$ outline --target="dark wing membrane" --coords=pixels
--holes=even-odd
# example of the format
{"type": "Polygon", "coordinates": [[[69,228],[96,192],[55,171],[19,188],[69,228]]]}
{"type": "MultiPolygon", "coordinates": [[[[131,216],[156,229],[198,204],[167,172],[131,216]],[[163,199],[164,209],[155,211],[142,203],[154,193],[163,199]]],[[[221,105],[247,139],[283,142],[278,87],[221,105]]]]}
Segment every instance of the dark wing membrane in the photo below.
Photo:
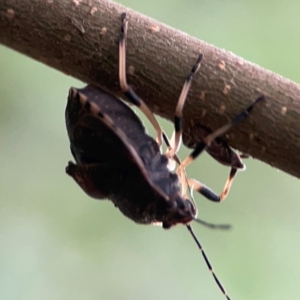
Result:
{"type": "Polygon", "coordinates": [[[101,108],[101,112],[112,119],[116,127],[121,128],[125,134],[131,145],[135,148],[138,153],[142,143],[153,145],[148,149],[153,149],[154,154],[159,151],[159,147],[155,141],[147,135],[144,127],[141,121],[129,107],[117,98],[91,85],[79,90],[72,88],[70,89],[66,111],[66,123],[71,145],[71,150],[76,161],[82,163],[113,163],[116,159],[120,158],[118,144],[119,138],[110,132],[107,126],[92,114],[89,113],[82,105],[80,98],[87,100],[92,103],[101,108]],[[149,143],[152,139],[153,143],[149,143]]]}
{"type": "Polygon", "coordinates": [[[101,107],[101,112],[109,116],[113,119],[116,126],[120,127],[123,131],[127,133],[131,130],[135,129],[141,132],[141,131],[145,133],[145,128],[141,121],[128,105],[118,99],[114,96],[92,85],[89,85],[82,89],[76,89],[81,95],[85,95],[89,102],[95,104],[99,107],[101,107]]]}
{"type": "Polygon", "coordinates": [[[150,181],[149,178],[148,173],[140,157],[132,145],[131,145],[122,129],[117,126],[110,116],[102,112],[102,108],[94,102],[90,102],[88,98],[84,94],[78,93],[75,89],[71,89],[70,93],[73,99],[79,98],[80,101],[85,110],[89,111],[92,116],[97,118],[106,128],[107,134],[109,134],[109,139],[114,139],[115,146],[118,152],[117,158],[122,153],[121,157],[122,161],[121,165],[127,161],[128,161],[131,167],[136,166],[136,171],[140,173],[140,174],[151,188],[164,199],[167,200],[169,199],[167,195],[157,186],[150,181]]]}

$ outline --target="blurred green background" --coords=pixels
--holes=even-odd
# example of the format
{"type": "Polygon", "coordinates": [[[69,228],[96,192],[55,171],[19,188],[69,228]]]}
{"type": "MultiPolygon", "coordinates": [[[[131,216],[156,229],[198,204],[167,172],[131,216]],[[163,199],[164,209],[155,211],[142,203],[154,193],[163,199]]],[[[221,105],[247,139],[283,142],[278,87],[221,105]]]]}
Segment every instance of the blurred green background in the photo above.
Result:
{"type": "MultiPolygon", "coordinates": [[[[0,47],[1,78],[0,83],[1,104],[0,115],[1,170],[0,175],[0,299],[45,299],[157,299],[224,299],[212,278],[196,246],[185,228],[180,226],[168,231],[152,226],[139,226],[127,219],[109,202],[90,200],[64,171],[66,164],[71,158],[64,120],[64,113],[67,93],[70,86],[80,87],[84,84],[4,47],[0,47]]],[[[194,230],[202,243],[218,275],[232,299],[300,299],[300,221],[299,180],[255,160],[247,159],[247,172],[240,173],[227,200],[219,205],[212,203],[196,194],[200,218],[217,223],[231,223],[234,228],[228,232],[216,232],[194,223],[194,230]]],[[[138,1],[122,0],[123,4],[210,43],[233,52],[249,60],[295,81],[300,83],[300,34],[300,1],[219,1],[167,0],[138,1]]],[[[198,178],[217,191],[221,191],[229,170],[205,154],[187,171],[190,177],[198,178]]],[[[167,132],[172,133],[172,124],[162,121],[167,132]]],[[[182,150],[179,156],[184,157],[188,151],[182,150]]]]}

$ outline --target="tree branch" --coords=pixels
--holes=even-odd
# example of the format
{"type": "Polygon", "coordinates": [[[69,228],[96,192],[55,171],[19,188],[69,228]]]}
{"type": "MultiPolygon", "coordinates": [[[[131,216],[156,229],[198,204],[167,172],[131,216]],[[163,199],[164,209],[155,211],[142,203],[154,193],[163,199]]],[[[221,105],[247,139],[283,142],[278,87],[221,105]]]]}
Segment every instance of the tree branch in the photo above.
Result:
{"type": "Polygon", "coordinates": [[[70,0],[66,1],[44,0],[0,0],[0,43],[5,45],[85,82],[93,83],[119,96],[121,95],[118,80],[118,40],[120,28],[120,14],[125,11],[129,19],[127,64],[128,70],[128,80],[155,113],[172,120],[177,100],[185,78],[200,52],[205,55],[201,68],[194,81],[184,112],[184,143],[191,146],[200,139],[203,126],[213,129],[217,128],[252,102],[262,93],[266,96],[265,102],[257,106],[247,121],[233,129],[226,137],[230,145],[292,175],[300,177],[300,132],[299,128],[300,112],[300,86],[291,81],[240,58],[231,53],[215,47],[108,0],[70,0]]]}

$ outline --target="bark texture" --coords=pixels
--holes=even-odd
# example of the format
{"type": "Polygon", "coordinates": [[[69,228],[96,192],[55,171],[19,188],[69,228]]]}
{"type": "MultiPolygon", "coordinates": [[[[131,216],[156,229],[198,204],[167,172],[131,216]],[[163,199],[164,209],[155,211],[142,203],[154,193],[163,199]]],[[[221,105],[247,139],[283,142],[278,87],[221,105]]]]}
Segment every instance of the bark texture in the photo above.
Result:
{"type": "Polygon", "coordinates": [[[0,43],[20,52],[85,82],[92,83],[119,96],[121,95],[118,80],[118,40],[120,28],[120,14],[126,11],[129,23],[127,51],[127,69],[129,82],[155,113],[172,120],[178,97],[185,78],[200,52],[204,54],[204,59],[200,70],[194,80],[184,111],[184,143],[191,147],[200,139],[204,126],[213,130],[220,126],[247,106],[263,93],[266,97],[265,101],[256,106],[248,120],[230,131],[226,138],[229,144],[235,148],[295,176],[300,177],[300,86],[293,82],[247,61],[229,52],[222,50],[108,0],[21,0],[0,0],[0,43]]]}

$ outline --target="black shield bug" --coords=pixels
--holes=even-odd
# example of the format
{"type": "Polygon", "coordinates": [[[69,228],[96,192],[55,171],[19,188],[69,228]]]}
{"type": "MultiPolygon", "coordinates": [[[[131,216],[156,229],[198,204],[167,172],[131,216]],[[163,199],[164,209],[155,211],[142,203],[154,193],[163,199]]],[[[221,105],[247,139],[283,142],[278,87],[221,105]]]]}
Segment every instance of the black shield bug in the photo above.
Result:
{"type": "MultiPolygon", "coordinates": [[[[66,171],[89,196],[99,199],[110,199],[123,214],[137,223],[146,224],[160,224],[166,229],[178,224],[186,225],[197,244],[216,282],[226,298],[230,299],[225,290],[216,276],[206,255],[191,228],[190,222],[194,220],[213,228],[222,228],[222,225],[213,225],[197,219],[197,209],[195,205],[186,195],[186,188],[190,186],[212,201],[220,201],[220,197],[196,180],[185,178],[185,167],[206,149],[214,140],[245,119],[253,108],[255,104],[264,97],[260,97],[244,111],[230,122],[204,138],[181,164],[176,155],[180,142],[182,131],[182,109],[194,74],[198,71],[202,58],[201,54],[185,81],[178,103],[175,114],[175,127],[174,142],[170,144],[166,136],[161,129],[153,114],[146,105],[126,83],[126,42],[127,26],[126,15],[122,13],[122,25],[119,45],[120,49],[119,75],[121,87],[126,97],[135,105],[139,107],[152,123],[157,133],[156,141],[146,133],[144,126],[134,112],[124,102],[94,86],[90,85],[82,89],[70,88],[66,113],[66,122],[71,151],[77,164],[69,162],[66,171]],[[169,160],[175,160],[180,164],[175,173],[171,172],[168,167],[169,160]],[[159,151],[163,138],[168,147],[168,151],[165,155],[159,151]]],[[[228,179],[224,189],[227,195],[232,180],[228,179]]]]}

